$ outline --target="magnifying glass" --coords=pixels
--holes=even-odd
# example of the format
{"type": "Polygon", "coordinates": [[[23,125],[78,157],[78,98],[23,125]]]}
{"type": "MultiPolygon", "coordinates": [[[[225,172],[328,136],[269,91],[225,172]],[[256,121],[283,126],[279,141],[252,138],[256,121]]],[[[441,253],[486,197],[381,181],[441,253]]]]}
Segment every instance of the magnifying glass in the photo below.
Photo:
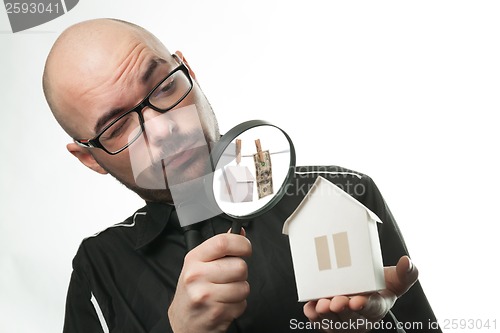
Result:
{"type": "MultiPolygon", "coordinates": [[[[199,182],[203,183],[204,191],[189,191],[189,201],[178,200],[176,207],[181,226],[183,227],[188,251],[200,244],[203,240],[197,228],[197,223],[211,217],[225,213],[232,221],[231,233],[240,234],[242,222],[251,220],[273,208],[286,193],[286,188],[289,183],[294,172],[296,157],[292,141],[286,132],[271,123],[261,120],[252,120],[240,124],[228,131],[213,147],[210,154],[210,158],[213,172],[205,176],[199,182]]],[[[182,189],[179,196],[187,197],[182,189]]],[[[176,193],[171,186],[172,195],[176,193]]]]}
{"type": "Polygon", "coordinates": [[[284,195],[293,173],[296,159],[293,143],[287,133],[277,126],[262,120],[252,120],[240,124],[228,131],[215,146],[212,150],[211,155],[214,170],[205,188],[219,209],[233,220],[231,232],[237,234],[241,233],[241,226],[244,221],[252,219],[266,212],[276,205],[284,195]]]}

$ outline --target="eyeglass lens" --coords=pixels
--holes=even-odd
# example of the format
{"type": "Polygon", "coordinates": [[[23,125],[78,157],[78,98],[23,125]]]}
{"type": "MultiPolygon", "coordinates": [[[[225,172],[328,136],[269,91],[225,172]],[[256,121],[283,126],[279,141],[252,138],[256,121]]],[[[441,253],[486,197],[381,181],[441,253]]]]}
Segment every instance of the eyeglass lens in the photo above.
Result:
{"type": "MultiPolygon", "coordinates": [[[[107,129],[103,132],[99,139],[100,142],[105,149],[112,153],[114,153],[129,145],[139,137],[142,131],[139,115],[137,112],[130,112],[116,121],[107,129]]],[[[189,79],[181,70],[177,70],[168,77],[150,94],[149,101],[151,105],[161,110],[167,110],[180,102],[190,90],[191,86],[189,79]]]]}

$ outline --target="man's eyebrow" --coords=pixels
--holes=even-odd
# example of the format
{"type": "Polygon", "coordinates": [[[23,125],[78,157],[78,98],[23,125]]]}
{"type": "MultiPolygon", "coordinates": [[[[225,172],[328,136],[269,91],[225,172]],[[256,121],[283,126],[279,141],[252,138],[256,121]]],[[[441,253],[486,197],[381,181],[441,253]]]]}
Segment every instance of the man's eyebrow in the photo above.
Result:
{"type": "MultiPolygon", "coordinates": [[[[109,111],[100,117],[97,122],[94,128],[94,133],[99,133],[104,126],[112,119],[116,117],[127,110],[120,108],[116,108],[109,111]]],[[[158,58],[154,58],[150,60],[150,61],[146,70],[141,77],[141,83],[146,84],[149,80],[159,65],[167,63],[166,59],[158,58]]]]}
{"type": "Polygon", "coordinates": [[[116,108],[109,111],[100,117],[99,118],[94,128],[94,133],[99,133],[104,126],[112,119],[121,114],[125,112],[125,108],[116,108]]]}
{"type": "Polygon", "coordinates": [[[148,65],[147,69],[143,74],[141,78],[141,82],[144,84],[146,84],[158,66],[159,64],[163,64],[167,63],[167,61],[161,58],[153,58],[155,59],[151,59],[148,65]]]}

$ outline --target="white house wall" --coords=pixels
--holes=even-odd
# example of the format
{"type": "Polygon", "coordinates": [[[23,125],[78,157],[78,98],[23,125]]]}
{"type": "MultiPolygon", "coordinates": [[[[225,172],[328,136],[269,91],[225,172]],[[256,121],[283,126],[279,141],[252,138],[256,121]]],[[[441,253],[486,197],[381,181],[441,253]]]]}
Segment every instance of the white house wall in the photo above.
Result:
{"type": "MultiPolygon", "coordinates": [[[[326,196],[315,194],[322,193],[322,189],[318,187],[315,192],[311,193],[307,201],[296,214],[289,226],[289,231],[294,267],[298,288],[299,300],[302,301],[341,294],[348,294],[363,291],[377,290],[377,285],[373,283],[374,267],[371,261],[372,245],[372,238],[369,232],[369,224],[373,225],[376,230],[376,223],[368,220],[367,212],[355,203],[349,201],[337,194],[326,196]],[[334,250],[333,234],[347,232],[351,262],[351,266],[339,268],[334,250]],[[321,236],[326,236],[331,262],[331,269],[319,271],[316,256],[316,247],[314,239],[321,236]]],[[[329,185],[324,183],[320,186],[329,185]]]]}

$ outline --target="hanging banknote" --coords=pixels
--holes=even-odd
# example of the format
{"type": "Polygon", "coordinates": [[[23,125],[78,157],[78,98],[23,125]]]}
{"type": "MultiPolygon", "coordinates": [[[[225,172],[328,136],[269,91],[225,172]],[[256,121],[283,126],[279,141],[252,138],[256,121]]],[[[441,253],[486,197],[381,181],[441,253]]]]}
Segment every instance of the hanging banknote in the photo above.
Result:
{"type": "Polygon", "coordinates": [[[261,151],[253,155],[256,169],[256,176],[257,190],[259,199],[260,199],[268,195],[273,194],[272,169],[270,155],[269,151],[261,151]]]}

